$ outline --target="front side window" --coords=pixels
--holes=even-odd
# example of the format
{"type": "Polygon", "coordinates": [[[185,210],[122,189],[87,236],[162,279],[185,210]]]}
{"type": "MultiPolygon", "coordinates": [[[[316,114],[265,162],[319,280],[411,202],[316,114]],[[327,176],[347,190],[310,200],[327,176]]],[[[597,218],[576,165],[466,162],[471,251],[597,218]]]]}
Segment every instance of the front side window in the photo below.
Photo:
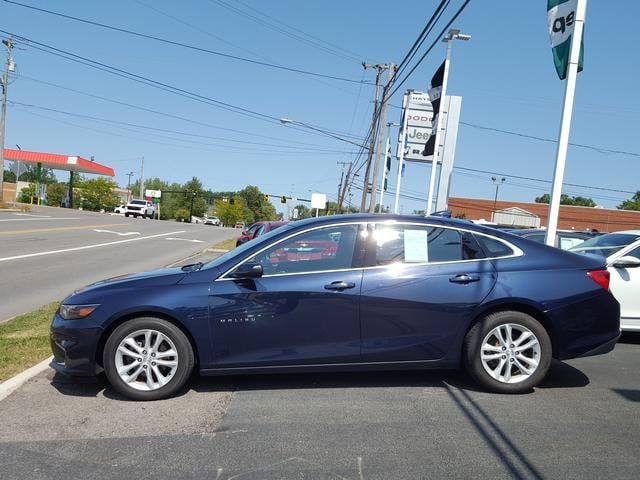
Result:
{"type": "Polygon", "coordinates": [[[341,226],[327,227],[305,232],[278,243],[257,254],[247,261],[262,264],[264,275],[296,273],[302,273],[353,268],[354,261],[354,252],[358,231],[358,225],[339,225],[341,226]]]}
{"type": "Polygon", "coordinates": [[[378,224],[373,233],[373,240],[376,251],[376,265],[387,265],[395,263],[432,263],[468,260],[483,258],[481,250],[472,234],[448,228],[397,224],[378,224]]]}
{"type": "Polygon", "coordinates": [[[640,247],[638,247],[625,255],[637,258],[639,261],[640,259],[640,247]]]}

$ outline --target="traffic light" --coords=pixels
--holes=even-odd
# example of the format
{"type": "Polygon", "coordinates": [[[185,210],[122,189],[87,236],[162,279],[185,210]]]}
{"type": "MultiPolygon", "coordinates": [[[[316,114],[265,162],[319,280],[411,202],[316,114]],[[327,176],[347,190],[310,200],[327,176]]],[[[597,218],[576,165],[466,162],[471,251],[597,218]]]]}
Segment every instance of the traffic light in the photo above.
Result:
{"type": "Polygon", "coordinates": [[[267,194],[263,194],[263,199],[265,202],[269,202],[269,195],[267,194]]]}
{"type": "Polygon", "coordinates": [[[286,204],[287,202],[287,197],[283,195],[283,196],[280,197],[280,201],[282,204],[286,204]]]}

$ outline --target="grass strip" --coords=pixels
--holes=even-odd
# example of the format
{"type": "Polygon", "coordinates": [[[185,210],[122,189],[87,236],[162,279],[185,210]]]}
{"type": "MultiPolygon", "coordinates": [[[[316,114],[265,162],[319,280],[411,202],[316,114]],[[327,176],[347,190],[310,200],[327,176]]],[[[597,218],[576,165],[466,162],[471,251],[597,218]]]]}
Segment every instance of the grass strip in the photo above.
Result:
{"type": "Polygon", "coordinates": [[[0,324],[0,382],[4,381],[18,373],[38,363],[52,354],[49,342],[49,328],[52,317],[58,306],[57,302],[44,306],[34,311],[17,316],[10,320],[0,324]]]}
{"type": "Polygon", "coordinates": [[[218,250],[224,250],[228,251],[234,249],[236,246],[236,238],[234,237],[235,238],[230,238],[217,243],[211,246],[210,248],[218,250]]]}

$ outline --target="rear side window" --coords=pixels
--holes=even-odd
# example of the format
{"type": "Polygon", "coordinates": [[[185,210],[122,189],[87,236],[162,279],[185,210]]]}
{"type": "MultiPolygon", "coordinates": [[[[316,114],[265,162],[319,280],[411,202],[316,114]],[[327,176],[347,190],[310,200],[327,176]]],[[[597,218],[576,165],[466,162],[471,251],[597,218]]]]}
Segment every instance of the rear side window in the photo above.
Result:
{"type": "Polygon", "coordinates": [[[513,250],[509,246],[502,242],[493,238],[482,235],[475,235],[476,240],[480,243],[487,257],[491,258],[495,258],[509,256],[514,254],[513,250]]]}
{"type": "Polygon", "coordinates": [[[376,265],[380,266],[396,263],[433,263],[458,261],[484,258],[483,253],[472,234],[448,228],[396,224],[390,225],[378,224],[373,233],[373,240],[376,251],[376,265]]]}

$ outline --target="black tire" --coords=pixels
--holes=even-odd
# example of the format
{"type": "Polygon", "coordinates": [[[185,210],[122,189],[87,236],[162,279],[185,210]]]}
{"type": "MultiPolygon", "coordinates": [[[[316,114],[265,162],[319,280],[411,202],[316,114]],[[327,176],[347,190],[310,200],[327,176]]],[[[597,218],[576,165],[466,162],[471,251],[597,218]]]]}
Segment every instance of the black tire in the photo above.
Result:
{"type": "Polygon", "coordinates": [[[125,217],[129,217],[131,215],[129,213],[125,213],[125,217]]]}
{"type": "MultiPolygon", "coordinates": [[[[474,380],[487,390],[498,393],[508,393],[513,394],[530,392],[547,374],[552,358],[552,345],[548,334],[544,327],[534,318],[527,314],[517,311],[500,311],[488,315],[472,327],[465,337],[464,344],[463,359],[465,367],[474,380]],[[516,383],[507,383],[493,378],[486,370],[481,359],[481,349],[483,342],[489,333],[497,327],[506,324],[513,324],[526,328],[537,337],[540,350],[538,364],[535,370],[530,376],[516,383]]],[[[505,357],[509,359],[509,351],[505,357]]]]}
{"type": "Polygon", "coordinates": [[[107,379],[112,387],[118,392],[128,398],[134,400],[146,401],[163,399],[171,396],[183,387],[189,378],[194,368],[194,354],[193,349],[186,335],[176,326],[168,321],[152,317],[140,317],[125,322],[113,331],[106,342],[103,354],[103,365],[107,379]],[[172,341],[177,351],[178,364],[172,378],[163,386],[151,391],[145,391],[136,389],[127,384],[118,374],[115,362],[116,352],[121,341],[131,333],[146,329],[150,329],[160,332],[172,341]]]}

